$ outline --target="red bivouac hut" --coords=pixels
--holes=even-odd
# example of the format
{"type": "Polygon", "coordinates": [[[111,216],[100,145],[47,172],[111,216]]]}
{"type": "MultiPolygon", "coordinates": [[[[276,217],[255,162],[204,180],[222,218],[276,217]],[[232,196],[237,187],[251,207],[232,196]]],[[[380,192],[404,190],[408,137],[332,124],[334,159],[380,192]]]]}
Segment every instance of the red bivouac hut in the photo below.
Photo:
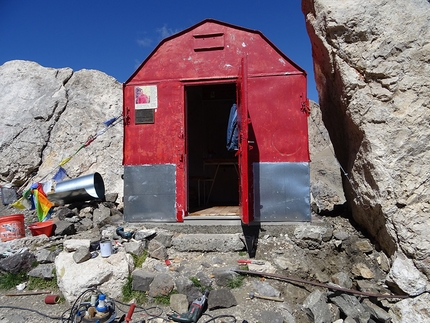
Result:
{"type": "Polygon", "coordinates": [[[259,32],[211,19],[207,19],[162,41],[123,85],[124,145],[124,216],[128,222],[182,222],[194,219],[241,219],[244,224],[267,222],[310,221],[310,185],[307,117],[308,109],[306,72],[294,63],[259,32]]]}

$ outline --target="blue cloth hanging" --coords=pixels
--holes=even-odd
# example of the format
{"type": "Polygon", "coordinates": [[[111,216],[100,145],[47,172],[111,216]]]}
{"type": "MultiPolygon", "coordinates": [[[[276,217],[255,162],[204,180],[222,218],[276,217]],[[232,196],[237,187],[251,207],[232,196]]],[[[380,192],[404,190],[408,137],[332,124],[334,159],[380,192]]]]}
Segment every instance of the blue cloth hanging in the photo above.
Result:
{"type": "Polygon", "coordinates": [[[57,172],[52,179],[57,182],[61,182],[67,174],[66,170],[60,166],[57,172]]]}
{"type": "Polygon", "coordinates": [[[104,122],[102,123],[104,123],[106,127],[108,127],[114,122],[117,120],[117,117],[113,117],[115,118],[112,118],[104,122]]]}
{"type": "Polygon", "coordinates": [[[233,104],[230,110],[229,121],[228,119],[227,136],[227,144],[226,146],[228,151],[237,150],[238,150],[238,135],[237,114],[237,108],[236,104],[233,104]]]}

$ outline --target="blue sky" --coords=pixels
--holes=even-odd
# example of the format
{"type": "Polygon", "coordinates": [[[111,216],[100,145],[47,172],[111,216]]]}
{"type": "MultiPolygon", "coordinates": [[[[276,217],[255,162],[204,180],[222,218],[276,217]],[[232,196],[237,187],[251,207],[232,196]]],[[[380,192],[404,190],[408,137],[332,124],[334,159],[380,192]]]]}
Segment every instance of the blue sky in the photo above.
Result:
{"type": "Polygon", "coordinates": [[[83,69],[96,69],[114,77],[120,82],[125,82],[142,62],[164,38],[189,27],[207,18],[211,18],[261,32],[286,55],[305,70],[308,75],[308,97],[312,100],[319,102],[314,80],[310,40],[306,31],[305,22],[300,0],[178,0],[104,0],[0,0],[0,65],[8,61],[16,59],[34,61],[43,66],[56,68],[69,67],[76,71],[83,69]]]}

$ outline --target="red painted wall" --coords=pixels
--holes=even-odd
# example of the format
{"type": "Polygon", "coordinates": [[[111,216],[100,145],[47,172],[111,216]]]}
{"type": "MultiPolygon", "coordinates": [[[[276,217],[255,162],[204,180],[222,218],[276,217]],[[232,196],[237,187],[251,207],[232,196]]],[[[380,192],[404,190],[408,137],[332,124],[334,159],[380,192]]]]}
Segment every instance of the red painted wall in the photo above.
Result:
{"type": "Polygon", "coordinates": [[[176,163],[181,157],[177,150],[183,149],[184,117],[184,85],[194,82],[209,82],[236,79],[239,71],[240,61],[244,54],[248,54],[249,92],[249,112],[259,148],[259,160],[268,162],[293,161],[309,161],[306,114],[301,111],[302,106],[306,100],[306,73],[292,62],[259,33],[241,28],[234,28],[229,25],[210,20],[163,41],[124,85],[124,116],[130,121],[125,127],[124,156],[124,165],[176,163]],[[155,124],[134,125],[134,86],[156,84],[158,88],[158,107],[155,111],[155,124]],[[202,50],[201,47],[219,46],[223,45],[223,49],[202,50]],[[207,34],[216,35],[213,37],[197,38],[207,34]]]}
{"type": "Polygon", "coordinates": [[[258,150],[251,150],[250,155],[252,161],[269,162],[309,162],[308,138],[307,117],[306,113],[302,110],[303,106],[306,102],[306,80],[304,75],[291,75],[287,76],[256,78],[251,77],[248,81],[248,106],[251,126],[255,134],[255,140],[258,150]]]}

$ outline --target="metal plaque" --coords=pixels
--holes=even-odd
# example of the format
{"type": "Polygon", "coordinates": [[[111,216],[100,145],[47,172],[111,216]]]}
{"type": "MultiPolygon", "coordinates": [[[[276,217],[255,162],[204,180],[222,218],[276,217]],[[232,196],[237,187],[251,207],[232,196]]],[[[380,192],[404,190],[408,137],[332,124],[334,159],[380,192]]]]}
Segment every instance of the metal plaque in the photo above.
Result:
{"type": "Polygon", "coordinates": [[[154,122],[154,109],[136,109],[135,112],[135,124],[153,124],[154,122]]]}

